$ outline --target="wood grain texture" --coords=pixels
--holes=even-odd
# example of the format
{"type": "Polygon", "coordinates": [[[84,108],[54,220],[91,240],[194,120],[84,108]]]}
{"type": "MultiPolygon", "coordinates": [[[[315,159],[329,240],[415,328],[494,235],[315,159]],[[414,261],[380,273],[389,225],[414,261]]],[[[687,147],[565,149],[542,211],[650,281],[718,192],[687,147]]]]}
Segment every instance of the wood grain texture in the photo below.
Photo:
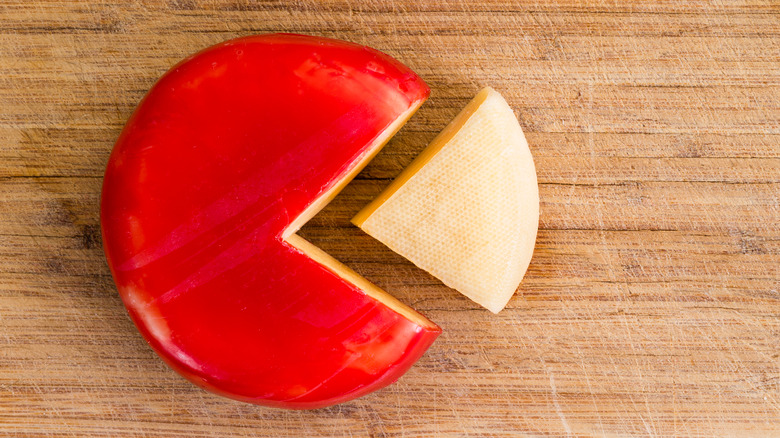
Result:
{"type": "Polygon", "coordinates": [[[780,436],[780,4],[771,0],[622,2],[574,0],[392,1],[35,1],[5,0],[0,3],[0,436],[48,437],[401,436],[780,436]],[[409,374],[386,389],[345,405],[309,412],[280,411],[231,401],[198,390],[166,367],[147,346],[125,313],[103,258],[99,229],[98,204],[102,173],[112,145],[137,102],[163,72],[190,53],[232,37],[280,30],[336,37],[376,47],[412,66],[432,87],[432,98],[363,173],[301,232],[307,238],[405,302],[421,310],[442,326],[445,332],[409,374]],[[522,286],[506,310],[495,316],[473,304],[350,225],[348,219],[387,185],[485,84],[500,90],[516,111],[537,160],[541,198],[541,227],[534,258],[522,286]]]}

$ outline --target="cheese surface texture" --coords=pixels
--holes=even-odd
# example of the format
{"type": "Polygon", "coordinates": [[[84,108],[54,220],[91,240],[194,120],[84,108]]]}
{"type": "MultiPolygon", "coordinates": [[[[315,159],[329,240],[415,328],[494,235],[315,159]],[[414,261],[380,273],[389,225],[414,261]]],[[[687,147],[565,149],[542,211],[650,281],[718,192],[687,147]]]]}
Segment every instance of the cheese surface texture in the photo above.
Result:
{"type": "Polygon", "coordinates": [[[512,110],[501,95],[491,88],[484,88],[385,191],[354,217],[353,223],[390,248],[474,301],[495,313],[504,308],[518,287],[531,260],[538,227],[539,201],[536,174],[532,156],[521,128],[512,110]]]}

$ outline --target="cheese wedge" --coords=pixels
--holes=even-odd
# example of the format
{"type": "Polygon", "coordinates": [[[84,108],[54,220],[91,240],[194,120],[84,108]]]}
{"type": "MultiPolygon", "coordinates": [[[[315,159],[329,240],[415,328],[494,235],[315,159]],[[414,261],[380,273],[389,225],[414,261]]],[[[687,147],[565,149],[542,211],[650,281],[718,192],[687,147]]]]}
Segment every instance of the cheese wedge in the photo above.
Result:
{"type": "Polygon", "coordinates": [[[539,201],[536,174],[532,156],[521,128],[512,110],[500,94],[489,87],[482,90],[389,187],[354,217],[352,222],[373,237],[477,303],[495,313],[504,308],[518,287],[531,260],[538,227],[539,201]]]}

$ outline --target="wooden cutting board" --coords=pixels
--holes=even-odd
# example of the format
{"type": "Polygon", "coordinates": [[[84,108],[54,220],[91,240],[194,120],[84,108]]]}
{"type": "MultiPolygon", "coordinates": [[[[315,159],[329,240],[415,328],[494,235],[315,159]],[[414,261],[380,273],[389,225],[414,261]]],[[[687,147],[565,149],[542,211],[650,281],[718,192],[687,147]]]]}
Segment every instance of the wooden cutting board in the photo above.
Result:
{"type": "Polygon", "coordinates": [[[772,0],[625,2],[562,0],[426,2],[399,1],[54,1],[4,0],[0,5],[0,436],[142,436],[147,437],[308,436],[780,436],[780,4],[772,0]],[[197,389],[164,366],[136,331],[118,298],[101,250],[98,205],[103,170],[115,138],[141,97],[165,70],[192,52],[232,37],[278,31],[325,35],[369,45],[393,55],[416,70],[430,85],[433,96],[389,145],[337,199],[305,227],[302,235],[442,326],[444,333],[421,361],[396,384],[358,400],[328,409],[299,412],[276,410],[227,400],[197,389]],[[495,316],[460,296],[349,224],[349,218],[383,189],[485,84],[503,92],[524,127],[537,164],[541,199],[541,222],[536,251],[525,280],[506,310],[495,316]]]}

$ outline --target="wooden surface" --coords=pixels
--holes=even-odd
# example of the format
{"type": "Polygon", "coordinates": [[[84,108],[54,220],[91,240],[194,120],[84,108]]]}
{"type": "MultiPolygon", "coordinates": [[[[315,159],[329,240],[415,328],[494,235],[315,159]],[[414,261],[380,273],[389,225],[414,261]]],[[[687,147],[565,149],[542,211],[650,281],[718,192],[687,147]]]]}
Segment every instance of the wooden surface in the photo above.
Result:
{"type": "Polygon", "coordinates": [[[393,1],[294,2],[206,1],[55,1],[3,0],[0,4],[0,436],[136,436],[140,437],[311,436],[780,436],[780,4],[773,0],[616,2],[562,0],[429,2],[393,1]],[[200,391],[176,375],[155,356],[129,320],[113,286],[100,245],[98,203],[103,169],[116,136],[144,92],[176,61],[201,48],[236,36],[277,31],[308,33],[346,39],[384,50],[414,68],[432,87],[432,98],[364,172],[327,208],[305,227],[302,235],[444,327],[444,333],[421,361],[395,385],[348,404],[311,412],[280,411],[231,401],[200,391]],[[524,283],[507,309],[496,317],[442,285],[349,224],[348,219],[379,192],[485,84],[500,90],[516,111],[535,156],[540,184],[541,222],[536,251],[524,283]]]}

